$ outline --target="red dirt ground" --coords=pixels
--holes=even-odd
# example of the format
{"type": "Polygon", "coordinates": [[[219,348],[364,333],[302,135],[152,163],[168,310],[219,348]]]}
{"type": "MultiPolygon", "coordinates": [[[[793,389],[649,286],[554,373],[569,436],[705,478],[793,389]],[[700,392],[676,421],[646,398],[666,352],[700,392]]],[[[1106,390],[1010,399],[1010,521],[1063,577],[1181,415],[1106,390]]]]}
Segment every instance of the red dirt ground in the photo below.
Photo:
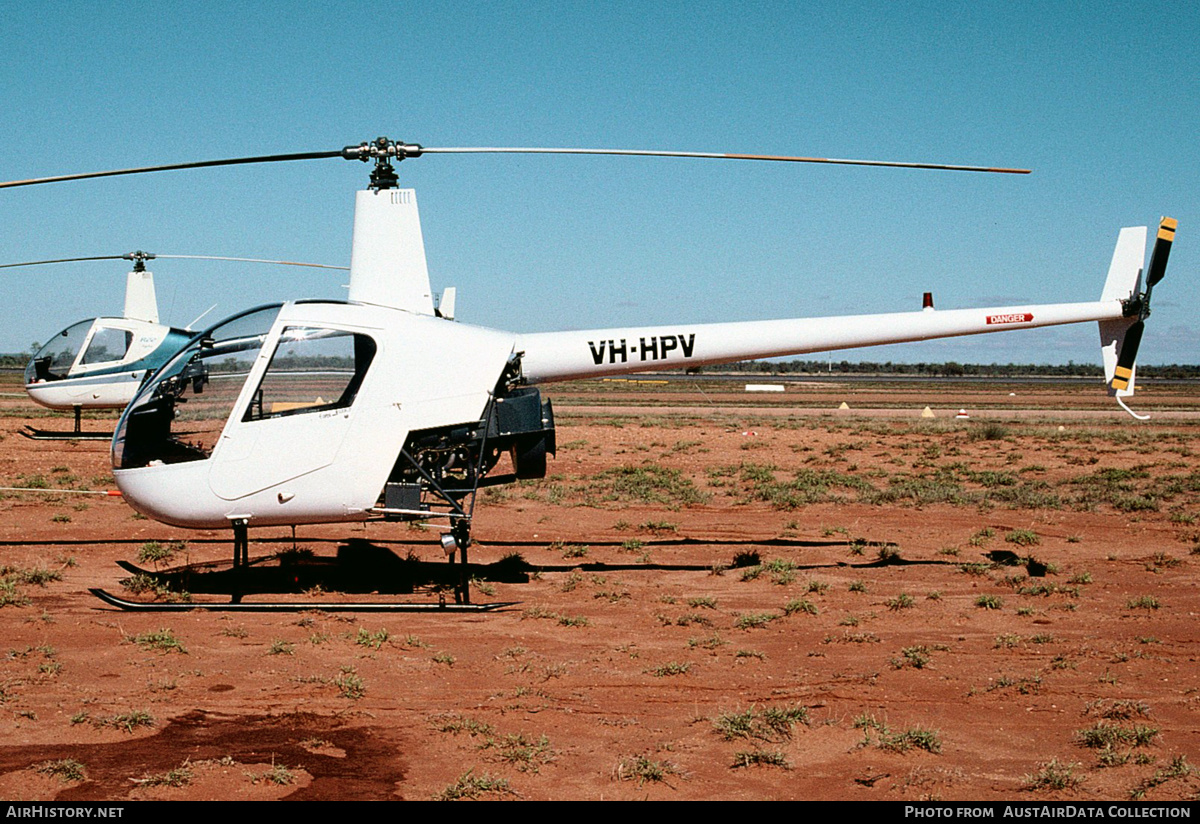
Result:
{"type": "MultiPolygon", "coordinates": [[[[12,492],[1,501],[0,558],[14,603],[0,608],[0,797],[12,800],[433,798],[456,794],[529,799],[1195,799],[1200,786],[1198,591],[1200,492],[1195,393],[1164,393],[1157,418],[1144,425],[1112,412],[1084,421],[1068,417],[1074,392],[1027,390],[1024,407],[1043,411],[1012,421],[1005,387],[985,420],[953,421],[944,410],[964,403],[941,389],[905,394],[903,417],[875,418],[864,412],[781,414],[720,405],[680,417],[664,407],[571,412],[589,393],[558,395],[559,451],[546,481],[492,491],[481,501],[471,562],[490,565],[515,551],[538,570],[524,582],[495,581],[481,568],[472,599],[520,603],[487,615],[131,613],[108,608],[86,591],[93,586],[124,594],[118,560],[135,561],[147,542],[186,541],[169,566],[227,561],[229,535],[176,529],[139,518],[118,498],[12,492]],[[39,585],[19,577],[25,570],[57,570],[62,578],[39,585]],[[51,765],[78,761],[85,777],[59,776],[51,765]],[[916,416],[927,402],[942,410],[932,422],[916,416]],[[731,567],[755,552],[764,567],[731,567]]],[[[28,421],[14,405],[0,421],[0,483],[111,489],[106,443],[33,442],[16,434],[28,421]]],[[[442,563],[434,533],[392,523],[299,528],[297,546],[331,560],[347,538],[363,539],[391,555],[442,563]]],[[[252,531],[251,557],[267,570],[292,546],[288,530],[252,531]]],[[[673,389],[667,403],[707,407],[712,397],[673,389]]],[[[863,405],[853,389],[830,388],[827,399],[863,405]]],[[[414,595],[362,596],[430,602],[437,596],[419,589],[414,595]]],[[[334,598],[311,590],[286,598],[334,598]]]]}

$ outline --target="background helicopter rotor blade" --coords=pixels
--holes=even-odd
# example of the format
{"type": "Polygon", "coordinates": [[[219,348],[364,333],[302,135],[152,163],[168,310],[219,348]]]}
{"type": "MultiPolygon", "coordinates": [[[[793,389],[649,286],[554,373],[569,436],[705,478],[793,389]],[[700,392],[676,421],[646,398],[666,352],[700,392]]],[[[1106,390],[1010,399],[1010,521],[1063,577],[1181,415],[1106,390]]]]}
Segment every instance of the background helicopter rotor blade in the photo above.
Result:
{"type": "Polygon", "coordinates": [[[237,257],[193,255],[168,255],[137,252],[121,255],[94,256],[0,264],[0,269],[40,265],[109,260],[135,260],[173,259],[242,262],[327,269],[349,271],[349,266],[331,265],[294,261],[237,257]]]}
{"type": "Polygon", "coordinates": [[[0,182],[0,188],[11,188],[31,185],[153,172],[249,164],[335,158],[386,163],[393,157],[402,160],[429,154],[536,154],[634,156],[766,161],[958,171],[1015,174],[1030,174],[1029,169],[910,162],[750,154],[626,149],[507,147],[424,147],[419,144],[407,144],[381,137],[373,141],[345,147],[339,150],[253,156],[54,176],[14,181],[0,182]]]}

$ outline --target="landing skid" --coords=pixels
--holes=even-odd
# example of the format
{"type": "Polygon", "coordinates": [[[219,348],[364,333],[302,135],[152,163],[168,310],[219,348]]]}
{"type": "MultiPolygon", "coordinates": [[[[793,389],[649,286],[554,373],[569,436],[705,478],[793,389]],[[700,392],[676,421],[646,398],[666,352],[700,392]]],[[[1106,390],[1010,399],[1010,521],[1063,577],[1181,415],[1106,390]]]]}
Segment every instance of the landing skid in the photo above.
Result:
{"type": "Polygon", "coordinates": [[[314,610],[337,612],[442,612],[483,613],[511,606],[519,602],[472,604],[465,594],[471,577],[518,583],[529,580],[524,564],[501,561],[487,566],[422,562],[411,556],[405,559],[365,542],[340,547],[336,558],[299,554],[290,558],[285,555],[248,559],[245,524],[236,524],[234,564],[218,561],[201,562],[170,570],[149,570],[123,559],[117,562],[121,569],[141,579],[131,591],[136,599],[144,588],[158,590],[161,600],[130,600],[95,587],[90,591],[105,603],[124,610],[154,612],[179,612],[191,610],[259,612],[291,612],[314,610]],[[357,594],[370,596],[413,595],[420,591],[431,592],[427,601],[345,600],[357,594]],[[242,603],[245,595],[281,599],[242,603]],[[318,600],[328,592],[341,593],[339,600],[318,600]],[[199,601],[177,594],[185,592],[201,595],[199,601]],[[229,601],[209,600],[227,594],[229,601]]]}
{"type": "Polygon", "coordinates": [[[74,417],[74,429],[70,431],[37,429],[29,426],[24,427],[21,433],[29,438],[37,440],[111,440],[114,432],[92,431],[82,431],[81,426],[81,420],[82,408],[78,405],[73,407],[74,417]]]}
{"type": "Polygon", "coordinates": [[[113,435],[111,431],[107,432],[101,431],[88,431],[44,430],[26,426],[21,430],[21,434],[28,438],[36,440],[75,440],[98,441],[110,441],[113,435]]]}
{"type": "Polygon", "coordinates": [[[181,612],[197,610],[215,612],[295,612],[315,610],[330,612],[371,612],[375,613],[394,612],[429,613],[476,613],[487,612],[515,605],[519,602],[498,602],[482,604],[464,604],[442,603],[433,604],[411,603],[401,603],[317,601],[248,603],[236,602],[142,602],[123,599],[99,588],[89,588],[91,593],[109,605],[128,611],[151,612],[181,612]]]}

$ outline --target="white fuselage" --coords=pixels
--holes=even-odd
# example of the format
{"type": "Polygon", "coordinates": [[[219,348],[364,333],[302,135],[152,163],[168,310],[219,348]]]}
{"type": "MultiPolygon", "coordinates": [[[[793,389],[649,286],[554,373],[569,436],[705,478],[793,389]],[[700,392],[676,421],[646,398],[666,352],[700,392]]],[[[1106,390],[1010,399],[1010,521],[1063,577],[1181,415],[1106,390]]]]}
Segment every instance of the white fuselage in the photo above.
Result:
{"type": "Polygon", "coordinates": [[[361,520],[369,517],[410,430],[478,422],[510,356],[519,353],[528,382],[545,382],[995,331],[1120,318],[1122,305],[1115,301],[905,313],[886,315],[602,330],[517,335],[377,306],[318,303],[284,304],[239,381],[243,381],[207,457],[178,462],[152,461],[146,466],[115,469],[115,479],[129,503],[146,515],[176,525],[201,528],[221,527],[243,517],[253,525],[294,524],[361,520]],[[252,419],[250,413],[274,354],[287,348],[286,331],[300,328],[369,336],[377,348],[353,403],[345,408],[252,419]]]}
{"type": "Polygon", "coordinates": [[[66,410],[76,407],[87,409],[122,409],[134,397],[143,379],[158,368],[189,337],[184,332],[158,323],[132,318],[107,318],[103,317],[77,323],[55,336],[34,356],[26,370],[26,392],[33,401],[49,409],[66,410]]]}

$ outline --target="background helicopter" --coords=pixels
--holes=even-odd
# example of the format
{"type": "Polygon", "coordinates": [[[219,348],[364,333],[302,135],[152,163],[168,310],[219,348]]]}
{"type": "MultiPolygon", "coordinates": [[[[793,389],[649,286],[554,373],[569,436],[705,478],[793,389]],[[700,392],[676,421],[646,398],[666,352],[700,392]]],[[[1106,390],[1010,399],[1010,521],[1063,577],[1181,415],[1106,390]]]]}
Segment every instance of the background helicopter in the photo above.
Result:
{"type": "Polygon", "coordinates": [[[74,428],[71,432],[27,428],[24,434],[35,439],[110,439],[113,433],[81,430],[82,409],[124,409],[144,379],[155,371],[195,335],[192,327],[203,315],[181,329],[160,323],[153,273],[146,269],[146,262],[155,258],[269,264],[345,270],[349,268],[289,261],[217,256],[165,255],[137,251],[121,255],[95,256],[5,264],[1,268],[114,260],[133,260],[133,268],[127,275],[122,317],[98,317],[77,322],[51,337],[32,357],[23,374],[27,396],[40,405],[57,411],[74,410],[74,428]]]}
{"type": "Polygon", "coordinates": [[[450,525],[441,542],[448,555],[468,549],[475,494],[482,486],[545,475],[547,456],[556,452],[553,413],[534,383],[1084,322],[1099,321],[1109,388],[1120,399],[1133,391],[1135,360],[1152,288],[1163,277],[1176,222],[1163,219],[1142,290],[1146,228],[1122,229],[1100,301],[839,317],[517,334],[449,322],[433,306],[415,192],[399,189],[392,161],[429,154],[481,152],[639,155],[800,162],[1009,173],[1026,170],[818,158],[629,150],[561,149],[429,148],[381,139],[342,150],[159,166],[19,181],[0,187],[205,166],[339,157],[375,162],[369,189],[356,194],[349,302],[303,301],[260,307],[234,316],[202,333],[148,380],[123,414],[113,441],[114,475],[127,501],[142,513],[171,524],[196,528],[233,527],[235,566],[247,563],[247,527],[352,521],[376,517],[399,520],[446,518],[450,525]],[[506,454],[509,471],[492,474],[506,454]]]}

